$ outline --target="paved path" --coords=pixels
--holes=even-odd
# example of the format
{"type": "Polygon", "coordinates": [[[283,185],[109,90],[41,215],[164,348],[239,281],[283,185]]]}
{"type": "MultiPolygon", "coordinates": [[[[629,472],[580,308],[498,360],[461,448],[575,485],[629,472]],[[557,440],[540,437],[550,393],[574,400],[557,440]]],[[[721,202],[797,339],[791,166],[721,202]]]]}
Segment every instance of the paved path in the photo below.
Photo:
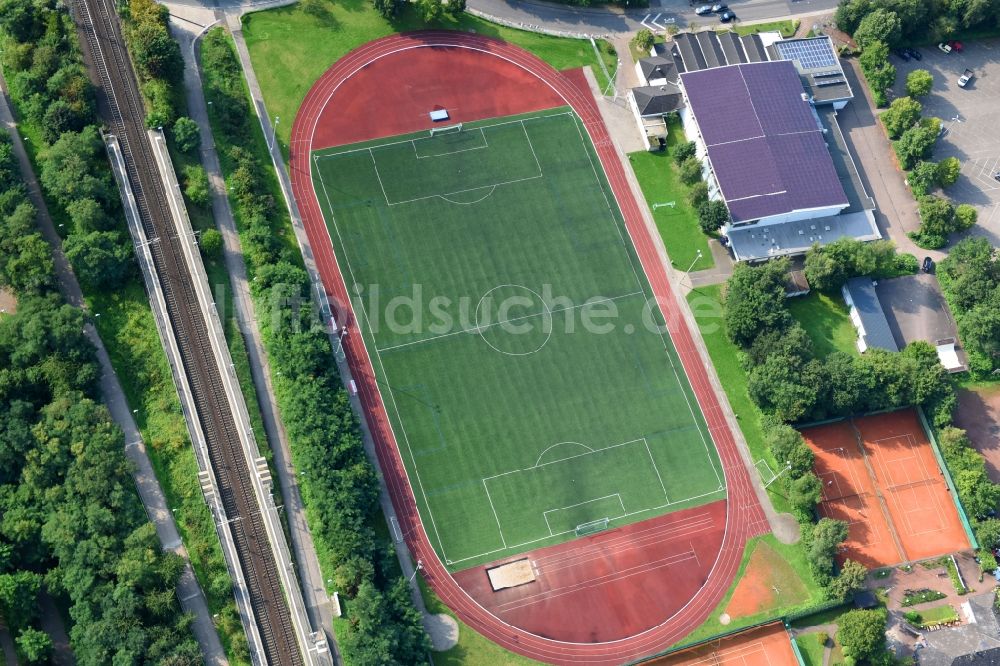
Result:
{"type": "Polygon", "coordinates": [[[876,111],[867,86],[861,78],[857,59],[845,60],[844,71],[855,94],[854,99],[842,110],[838,112],[838,121],[857,164],[864,187],[876,203],[875,219],[884,237],[894,241],[899,251],[913,254],[919,258],[930,256],[937,261],[945,256],[943,252],[920,249],[905,233],[919,229],[919,220],[916,201],[904,182],[904,176],[897,167],[890,143],[876,118],[876,111]]]}
{"type": "Polygon", "coordinates": [[[824,647],[822,662],[822,666],[830,666],[833,649],[833,641],[838,628],[836,624],[824,624],[810,627],[800,630],[792,630],[792,641],[799,635],[805,635],[819,633],[825,633],[829,637],[824,647]]]}
{"type": "MultiPolygon", "coordinates": [[[[478,15],[528,27],[540,26],[548,30],[596,35],[610,35],[618,33],[633,33],[643,28],[642,20],[648,16],[661,15],[660,21],[674,17],[677,27],[714,27],[722,25],[715,16],[699,17],[693,13],[694,7],[681,0],[651,0],[649,9],[623,9],[615,6],[581,7],[535,0],[469,0],[467,8],[478,15]]],[[[750,23],[827,13],[837,7],[836,0],[752,0],[739,2],[729,2],[730,6],[742,22],[750,23]]]]}
{"type": "MultiPolygon", "coordinates": [[[[197,582],[164,495],[154,473],[143,442],[119,381],[96,328],[88,322],[84,331],[95,347],[102,372],[100,383],[103,397],[113,419],[125,433],[125,455],[134,465],[133,476],[148,517],[154,524],[163,549],[173,551],[184,559],[185,565],[177,585],[177,593],[183,610],[194,615],[192,631],[199,643],[206,662],[211,665],[223,664],[227,661],[204,596],[197,582]]],[[[38,221],[42,234],[51,245],[59,289],[65,300],[76,307],[86,310],[82,292],[62,249],[61,241],[44,200],[18,133],[9,102],[6,83],[0,74],[0,123],[9,130],[29,196],[38,211],[38,221]]]]}
{"type": "MultiPolygon", "coordinates": [[[[350,400],[355,413],[359,419],[366,453],[379,472],[380,486],[380,505],[393,533],[394,546],[403,574],[410,582],[411,596],[415,605],[427,622],[432,623],[414,576],[416,570],[413,559],[405,543],[396,532],[399,524],[385,484],[385,480],[376,457],[374,441],[358,396],[351,396],[350,400]]],[[[297,205],[292,194],[291,183],[284,159],[276,142],[271,147],[271,156],[286,203],[289,208],[294,231],[313,285],[324,294],[326,293],[317,269],[313,253],[304,229],[297,205]]],[[[265,136],[273,136],[273,129],[241,30],[240,12],[226,12],[226,22],[233,36],[238,54],[248,85],[256,112],[265,136]]],[[[332,342],[339,353],[334,354],[342,381],[347,383],[352,379],[339,339],[332,342]]],[[[418,559],[416,566],[421,566],[418,559]]]]}
{"type": "Polygon", "coordinates": [[[224,240],[224,259],[230,279],[235,313],[248,355],[251,373],[268,441],[274,454],[273,465],[280,481],[279,485],[307,611],[312,627],[322,627],[335,655],[337,651],[332,628],[332,619],[337,613],[327,592],[311,533],[307,524],[300,490],[292,463],[288,437],[279,413],[270,374],[269,362],[258,328],[237,229],[230,205],[208,116],[196,54],[197,44],[208,29],[216,24],[221,14],[202,10],[195,14],[175,8],[172,14],[182,19],[172,22],[173,33],[180,43],[185,66],[184,74],[189,116],[198,123],[201,134],[201,157],[211,185],[213,216],[224,240]]]}

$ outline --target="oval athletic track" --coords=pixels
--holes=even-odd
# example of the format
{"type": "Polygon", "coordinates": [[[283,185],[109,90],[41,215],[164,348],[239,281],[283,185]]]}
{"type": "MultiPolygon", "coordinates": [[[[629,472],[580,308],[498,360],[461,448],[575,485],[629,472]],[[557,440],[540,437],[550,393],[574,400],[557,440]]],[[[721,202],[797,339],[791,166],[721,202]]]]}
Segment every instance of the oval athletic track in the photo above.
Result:
{"type": "Polygon", "coordinates": [[[353,327],[355,321],[346,285],[335,258],[329,233],[312,185],[310,162],[313,140],[322,112],[339,86],[370,61],[413,48],[436,47],[466,48],[492,55],[528,71],[550,87],[580,116],[596,149],[666,322],[668,330],[705,418],[722,463],[728,485],[727,524],[719,555],[705,585],[676,613],[653,628],[625,639],[602,643],[570,643],[537,636],[506,623],[485,610],[461,588],[438,559],[420,519],[409,482],[375,381],[370,358],[360,335],[352,331],[343,338],[345,351],[370,428],[385,479],[405,539],[414,556],[422,561],[424,576],[437,595],[470,627],[509,650],[548,663],[620,664],[659,652],[677,642],[702,623],[722,599],[737,572],[747,539],[769,531],[767,520],[755,494],[732,433],[671,288],[653,240],[631,190],[623,166],[589,90],[530,53],[508,43],[478,35],[444,31],[427,31],[390,36],[361,46],[337,61],[312,87],[299,110],[292,129],[290,165],[293,190],[320,274],[342,325],[353,327]]]}

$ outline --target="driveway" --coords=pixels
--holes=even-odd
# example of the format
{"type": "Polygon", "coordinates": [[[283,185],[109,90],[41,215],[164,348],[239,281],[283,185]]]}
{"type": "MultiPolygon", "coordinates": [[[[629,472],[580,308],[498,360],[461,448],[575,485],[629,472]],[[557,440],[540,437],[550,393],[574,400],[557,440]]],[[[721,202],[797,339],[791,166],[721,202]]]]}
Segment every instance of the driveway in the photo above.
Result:
{"type": "Polygon", "coordinates": [[[918,257],[932,256],[936,261],[944,256],[942,252],[922,250],[905,234],[920,227],[916,201],[904,182],[904,177],[896,165],[891,146],[883,130],[877,121],[867,86],[861,79],[857,59],[843,60],[845,74],[856,96],[838,114],[838,122],[856,162],[864,187],[876,204],[875,218],[883,237],[893,240],[900,251],[914,254],[918,257]]]}
{"type": "Polygon", "coordinates": [[[895,89],[898,95],[904,95],[906,74],[918,68],[930,71],[934,77],[934,86],[931,94],[921,100],[925,116],[936,116],[942,120],[947,132],[938,142],[934,155],[935,160],[955,156],[963,163],[960,180],[946,191],[955,202],[973,204],[979,212],[979,223],[973,232],[988,237],[994,246],[1000,244],[1000,183],[991,177],[1000,170],[1000,83],[1000,39],[965,43],[963,51],[945,54],[935,48],[924,48],[922,61],[904,62],[894,56],[890,57],[899,72],[895,89]],[[956,82],[966,67],[975,71],[976,76],[964,90],[956,82]]]}

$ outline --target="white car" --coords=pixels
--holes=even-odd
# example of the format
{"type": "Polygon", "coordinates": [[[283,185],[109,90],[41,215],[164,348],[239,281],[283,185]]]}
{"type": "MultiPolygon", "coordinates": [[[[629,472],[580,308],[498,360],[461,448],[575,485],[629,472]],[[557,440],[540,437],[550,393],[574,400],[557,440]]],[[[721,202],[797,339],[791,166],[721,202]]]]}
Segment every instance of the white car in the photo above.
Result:
{"type": "Polygon", "coordinates": [[[939,50],[946,54],[950,54],[952,51],[952,47],[949,45],[945,43],[939,43],[938,46],[939,50]]]}
{"type": "Polygon", "coordinates": [[[965,88],[970,81],[974,78],[975,74],[973,70],[967,68],[962,76],[958,80],[958,86],[965,88]]]}

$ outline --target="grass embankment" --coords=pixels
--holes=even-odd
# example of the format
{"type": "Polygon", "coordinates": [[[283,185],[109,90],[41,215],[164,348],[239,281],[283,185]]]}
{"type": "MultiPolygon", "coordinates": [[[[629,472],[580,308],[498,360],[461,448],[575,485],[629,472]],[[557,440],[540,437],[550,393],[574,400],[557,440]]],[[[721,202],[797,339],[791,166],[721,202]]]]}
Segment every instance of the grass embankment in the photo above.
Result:
{"type": "MultiPolygon", "coordinates": [[[[287,157],[287,145],[295,115],[309,88],[334,62],[356,47],[372,40],[399,32],[428,28],[452,29],[500,38],[534,53],[557,69],[564,69],[590,65],[602,89],[608,82],[599,64],[597,55],[588,40],[555,37],[499,26],[467,14],[455,19],[449,17],[432,24],[425,24],[410,3],[405,3],[398,20],[389,22],[377,13],[369,0],[316,0],[304,8],[301,3],[246,15],[243,19],[243,32],[269,113],[282,119],[277,126],[277,136],[287,157]]],[[[601,56],[609,72],[613,72],[618,58],[608,42],[597,41],[601,56]]]]}
{"type": "Polygon", "coordinates": [[[677,269],[695,271],[714,267],[714,261],[708,245],[708,239],[699,227],[697,213],[687,200],[688,188],[681,182],[677,166],[671,154],[674,147],[687,141],[679,120],[673,120],[668,124],[667,150],[655,153],[641,151],[629,154],[628,158],[648,205],[652,211],[653,204],[674,202],[674,206],[661,206],[651,212],[670,259],[677,269]],[[699,259],[697,254],[700,249],[702,254],[699,259]]]}
{"type": "Polygon", "coordinates": [[[740,24],[733,27],[734,31],[741,35],[746,35],[764,32],[780,32],[783,37],[788,38],[794,36],[800,24],[800,20],[785,20],[751,24],[740,24]]]}
{"type": "Polygon", "coordinates": [[[770,619],[782,617],[794,612],[806,609],[823,601],[822,592],[814,580],[803,548],[797,545],[781,544],[771,533],[751,539],[746,545],[740,567],[732,585],[722,600],[710,614],[704,623],[681,641],[680,645],[689,645],[723,632],[729,632],[739,628],[754,625],[770,619]],[[728,624],[723,624],[719,618],[724,614],[746,573],[755,550],[760,545],[773,551],[787,566],[790,575],[798,578],[798,584],[790,580],[788,584],[796,587],[800,586],[808,592],[806,596],[797,596],[799,603],[776,606],[755,614],[731,619],[728,624]]]}
{"type": "MultiPolygon", "coordinates": [[[[731,407],[736,415],[753,460],[757,461],[763,458],[774,471],[782,466],[774,460],[765,442],[761,423],[762,413],[750,398],[747,389],[747,375],[741,364],[741,352],[727,337],[723,326],[722,285],[695,288],[688,294],[687,299],[696,319],[710,357],[731,407]]],[[[768,495],[776,511],[791,511],[786,498],[776,491],[778,484],[774,484],[768,490],[768,495]]]]}
{"type": "Polygon", "coordinates": [[[798,636],[794,639],[802,655],[805,666],[822,666],[823,662],[823,656],[825,649],[825,644],[820,642],[821,638],[829,640],[825,633],[818,632],[798,636]]]}
{"type": "Polygon", "coordinates": [[[919,628],[928,628],[957,621],[958,619],[958,612],[949,604],[945,604],[919,611],[912,611],[905,613],[906,619],[919,628]]]}
{"type": "Polygon", "coordinates": [[[788,299],[787,303],[790,313],[802,326],[812,342],[817,357],[824,358],[836,350],[850,354],[857,354],[856,340],[857,333],[849,317],[849,311],[843,300],[837,295],[832,296],[815,291],[806,296],[788,299]]]}

